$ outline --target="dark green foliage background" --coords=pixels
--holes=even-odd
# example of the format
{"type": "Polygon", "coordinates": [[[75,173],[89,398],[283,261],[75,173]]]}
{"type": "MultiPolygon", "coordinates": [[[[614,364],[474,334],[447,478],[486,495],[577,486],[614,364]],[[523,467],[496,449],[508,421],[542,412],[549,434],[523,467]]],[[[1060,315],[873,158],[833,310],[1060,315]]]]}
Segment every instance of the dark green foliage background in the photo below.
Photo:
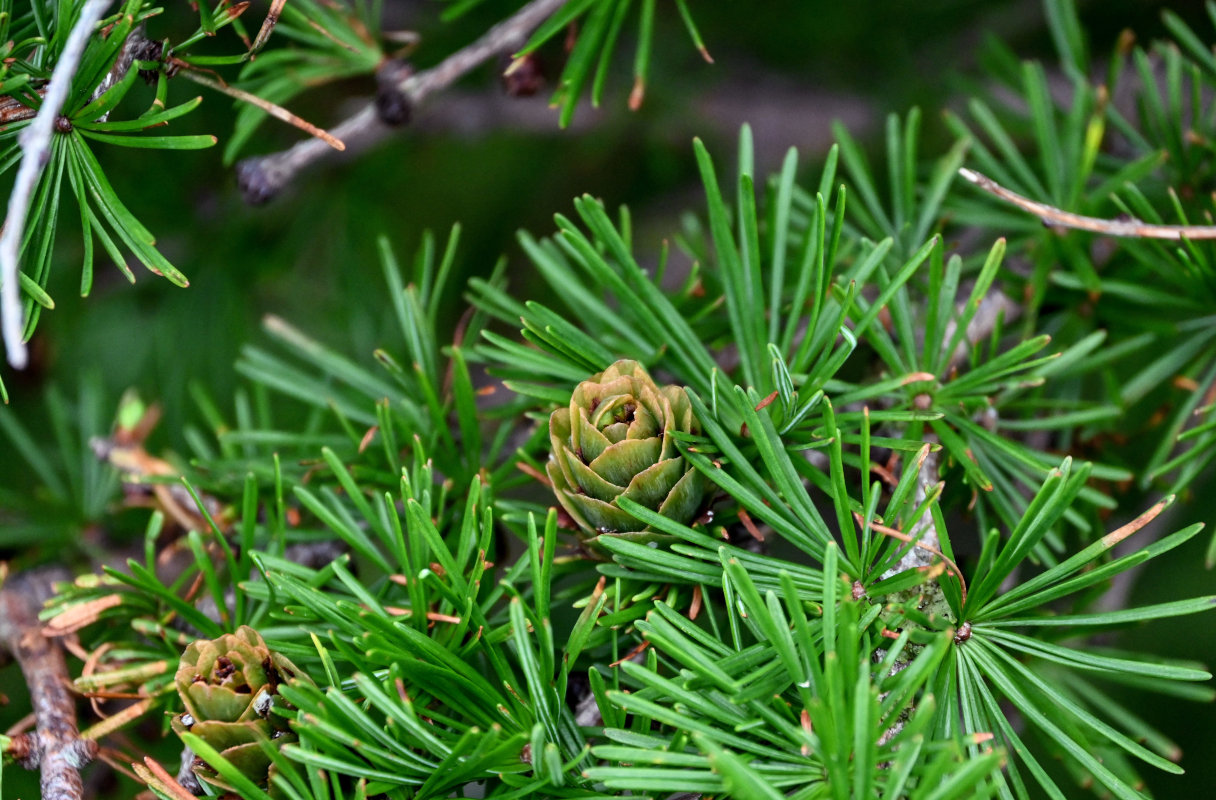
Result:
{"type": "MultiPolygon", "coordinates": [[[[368,360],[390,324],[374,237],[386,232],[400,255],[411,253],[427,227],[442,236],[454,221],[463,225],[459,265],[465,276],[486,275],[502,253],[509,257],[512,288],[525,297],[533,280],[513,238],[519,228],[547,234],[554,212],[568,212],[571,198],[583,191],[632,209],[642,254],[678,226],[678,212],[702,208],[690,137],[698,134],[718,156],[733,152],[739,123],[750,121],[756,133],[762,171],[775,167],[786,146],[798,146],[809,163],[825,151],[832,115],[842,114],[860,140],[876,142],[884,114],[918,104],[926,111],[927,153],[946,139],[935,110],[954,104],[955,75],[975,71],[983,31],[995,33],[1021,56],[1054,60],[1038,0],[931,0],[927,3],[787,1],[691,4],[716,64],[707,66],[687,43],[674,13],[663,19],[646,103],[636,115],[624,110],[629,77],[624,63],[600,113],[582,108],[571,130],[561,131],[541,100],[529,101],[536,124],[526,130],[495,126],[469,134],[421,123],[366,155],[311,172],[267,208],[244,206],[232,175],[219,169],[220,150],[231,118],[227,100],[212,94],[181,132],[218,134],[221,146],[205,152],[169,153],[106,149],[100,157],[119,195],[158,237],[165,253],[192,281],[184,291],[143,272],[134,288],[100,263],[92,297],[77,297],[79,242],[63,237],[50,288],[58,307],[43,317],[33,347],[35,367],[20,376],[5,371],[12,407],[31,428],[50,441],[41,424],[43,390],[54,382],[73,397],[81,374],[98,374],[110,407],[128,386],[163,404],[166,413],[149,450],[184,449],[181,428],[198,417],[187,387],[193,380],[222,402],[240,383],[232,365],[243,343],[265,341],[257,326],[263,314],[275,313],[340,351],[368,360]]],[[[1138,712],[1175,734],[1186,753],[1184,778],[1146,771],[1164,797],[1203,796],[1216,781],[1216,716],[1211,708],[1156,697],[1138,712]]],[[[1079,4],[1094,52],[1104,52],[1122,28],[1132,28],[1143,42],[1160,33],[1162,6],[1207,30],[1200,2],[1099,1],[1079,4]]],[[[388,3],[390,13],[425,37],[416,57],[424,65],[474,37],[495,19],[493,2],[447,29],[437,26],[437,3],[388,3]]],[[[1128,631],[1120,644],[1216,664],[1216,631],[1209,616],[1158,621],[1149,632],[1128,631]]],[[[1212,577],[1197,561],[1197,548],[1186,548],[1153,562],[1134,593],[1136,602],[1150,603],[1211,592],[1212,577]]],[[[346,82],[293,106],[322,127],[336,123],[344,96],[369,94],[369,86],[346,82]]],[[[1178,524],[1215,521],[1206,501],[1216,489],[1209,479],[1193,485],[1193,497],[1172,510],[1178,524]]],[[[295,141],[297,131],[267,124],[254,139],[252,152],[267,152],[295,141]]],[[[0,487],[33,488],[19,461],[0,452],[0,487]]],[[[490,70],[484,68],[454,92],[465,99],[497,92],[490,70]]],[[[38,790],[5,770],[6,796],[31,798],[38,790]]],[[[25,713],[19,696],[0,711],[0,730],[25,713]]],[[[450,119],[442,96],[431,105],[431,119],[450,119]]],[[[19,682],[12,665],[0,672],[0,685],[11,688],[19,682]]],[[[37,550],[23,554],[31,560],[55,555],[37,550]]]]}

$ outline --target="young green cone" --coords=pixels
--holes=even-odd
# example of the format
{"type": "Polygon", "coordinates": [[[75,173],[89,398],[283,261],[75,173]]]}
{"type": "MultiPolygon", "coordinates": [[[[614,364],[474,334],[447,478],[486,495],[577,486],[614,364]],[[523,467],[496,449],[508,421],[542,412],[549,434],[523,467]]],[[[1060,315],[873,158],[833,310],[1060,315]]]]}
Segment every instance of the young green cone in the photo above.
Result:
{"type": "Polygon", "coordinates": [[[559,503],[582,530],[591,535],[642,532],[645,526],[618,506],[618,498],[626,497],[680,523],[690,523],[701,509],[706,495],[706,480],[681,457],[672,434],[676,432],[697,433],[701,431],[684,388],[677,386],[658,387],[640,363],[623,359],[575,388],[568,408],[557,409],[550,417],[551,458],[546,469],[559,503]]]}
{"type": "MultiPolygon", "coordinates": [[[[214,640],[198,640],[188,646],[181,659],[175,681],[186,710],[171,720],[172,727],[179,735],[187,731],[200,737],[252,781],[264,786],[268,784],[271,761],[259,742],[272,741],[276,746],[296,740],[284,718],[271,713],[271,708],[285,704],[278,696],[277,685],[294,678],[306,678],[287,658],[269,649],[259,634],[248,626],[242,626],[233,634],[226,634],[214,640]]],[[[221,789],[232,790],[217,775],[214,769],[198,760],[194,768],[195,774],[204,782],[221,789]]]]}

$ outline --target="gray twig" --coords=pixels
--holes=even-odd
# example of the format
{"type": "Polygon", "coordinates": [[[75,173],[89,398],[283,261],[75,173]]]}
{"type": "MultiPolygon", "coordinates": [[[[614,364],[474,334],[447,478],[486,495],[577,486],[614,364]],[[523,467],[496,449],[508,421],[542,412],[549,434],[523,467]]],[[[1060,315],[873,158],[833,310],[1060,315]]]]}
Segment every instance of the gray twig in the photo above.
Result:
{"type": "MultiPolygon", "coordinates": [[[[998,321],[1009,323],[1019,318],[1022,312],[1021,306],[1003,292],[1001,288],[993,286],[981,299],[972,319],[966,328],[964,337],[956,346],[954,351],[950,355],[948,369],[959,367],[965,363],[974,345],[988,338],[995,329],[998,321]]],[[[944,342],[951,342],[957,329],[957,318],[948,321],[943,338],[944,342]]],[[[959,304],[957,311],[961,315],[965,302],[959,304]]]]}
{"type": "Polygon", "coordinates": [[[77,800],[84,795],[79,770],[89,763],[97,752],[97,742],[80,738],[76,718],[75,701],[71,692],[65,657],[57,642],[44,636],[38,614],[44,602],[51,594],[51,582],[71,577],[64,570],[45,570],[19,574],[8,579],[0,593],[0,646],[9,651],[19,663],[28,687],[36,722],[36,733],[26,735],[23,741],[23,763],[30,767],[38,766],[41,770],[41,795],[44,800],[77,800]]]}
{"type": "Polygon", "coordinates": [[[197,758],[189,747],[185,747],[181,754],[179,771],[176,777],[177,782],[187,791],[196,796],[202,796],[206,793],[193,768],[197,758]]]}
{"type": "Polygon", "coordinates": [[[987,176],[966,168],[960,168],[959,173],[963,178],[985,191],[1040,218],[1044,223],[1051,226],[1087,231],[1114,237],[1167,239],[1172,240],[1193,239],[1216,239],[1216,226],[1180,225],[1162,225],[1152,224],[1136,219],[1105,219],[1075,214],[1025,197],[1002,186],[987,176]]]}
{"type": "MultiPolygon", "coordinates": [[[[453,54],[435,67],[416,73],[403,69],[400,62],[387,62],[383,69],[395,72],[380,76],[382,87],[399,93],[398,102],[404,102],[402,113],[406,116],[429,96],[442,90],[479,65],[503,53],[508,53],[525,44],[527,35],[564,4],[566,0],[533,0],[514,15],[493,27],[476,41],[453,54]]],[[[237,165],[238,182],[246,201],[252,204],[265,203],[279,194],[300,171],[331,155],[333,151],[324,143],[314,139],[306,139],[281,152],[247,159],[237,165]]],[[[370,101],[359,110],[330,131],[347,146],[347,153],[360,151],[384,139],[394,128],[385,123],[376,102],[370,101]]]]}
{"type": "MultiPolygon", "coordinates": [[[[948,370],[960,366],[965,360],[972,344],[988,337],[996,327],[998,320],[1010,321],[1021,315],[1021,307],[995,286],[981,300],[979,306],[967,327],[964,340],[959,342],[949,359],[948,370]]],[[[887,577],[911,569],[928,566],[940,545],[940,540],[931,514],[927,508],[912,528],[910,535],[919,543],[904,554],[897,565],[883,575],[887,577]]],[[[937,482],[939,453],[930,449],[919,467],[913,502],[917,506],[922,504],[937,482]]],[[[953,340],[957,325],[956,319],[952,319],[947,326],[943,340],[948,343],[953,340]]],[[[929,433],[923,441],[936,445],[937,437],[929,433]]],[[[955,310],[961,315],[963,308],[955,310]]]]}
{"type": "MultiPolygon", "coordinates": [[[[884,574],[884,578],[910,570],[925,567],[932,564],[940,545],[940,539],[930,510],[927,506],[922,514],[912,527],[909,534],[916,544],[907,550],[896,565],[884,574]]],[[[938,469],[938,453],[930,449],[919,466],[919,473],[916,479],[913,503],[914,507],[923,503],[936,484],[938,469]]],[[[936,444],[936,437],[928,433],[925,437],[926,443],[936,444]]]]}
{"type": "Polygon", "coordinates": [[[19,275],[19,253],[31,197],[50,155],[50,145],[58,115],[66,99],[85,48],[98,23],[113,0],[87,0],[56,64],[40,108],[32,123],[21,133],[19,139],[23,154],[8,205],[3,231],[0,235],[0,325],[10,366],[22,370],[28,362],[28,353],[22,337],[25,322],[21,301],[19,275]]]}

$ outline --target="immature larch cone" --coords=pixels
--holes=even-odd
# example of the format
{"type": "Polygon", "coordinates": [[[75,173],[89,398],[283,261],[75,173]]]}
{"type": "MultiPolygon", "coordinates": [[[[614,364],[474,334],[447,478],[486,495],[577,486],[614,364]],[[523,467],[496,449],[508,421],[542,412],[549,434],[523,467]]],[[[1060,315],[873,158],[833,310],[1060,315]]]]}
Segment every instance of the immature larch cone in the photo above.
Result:
{"type": "MultiPolygon", "coordinates": [[[[176,733],[189,732],[201,738],[251,780],[263,786],[268,786],[272,762],[261,746],[260,741],[272,742],[276,747],[296,740],[284,717],[272,713],[272,708],[286,705],[278,693],[278,686],[292,678],[305,677],[286,657],[269,649],[259,634],[248,626],[242,626],[233,634],[226,634],[214,640],[199,640],[189,645],[183,655],[176,676],[176,685],[186,709],[170,721],[176,733]]],[[[193,771],[201,780],[221,789],[232,790],[212,768],[198,760],[193,771]]]]}
{"type": "Polygon", "coordinates": [[[658,387],[643,367],[635,361],[621,360],[575,388],[568,408],[557,409],[550,417],[551,457],[546,470],[560,504],[581,529],[590,535],[641,532],[647,527],[618,506],[618,498],[625,497],[678,522],[689,524],[701,509],[706,493],[706,480],[679,453],[672,434],[701,432],[684,388],[675,385],[658,387]]]}

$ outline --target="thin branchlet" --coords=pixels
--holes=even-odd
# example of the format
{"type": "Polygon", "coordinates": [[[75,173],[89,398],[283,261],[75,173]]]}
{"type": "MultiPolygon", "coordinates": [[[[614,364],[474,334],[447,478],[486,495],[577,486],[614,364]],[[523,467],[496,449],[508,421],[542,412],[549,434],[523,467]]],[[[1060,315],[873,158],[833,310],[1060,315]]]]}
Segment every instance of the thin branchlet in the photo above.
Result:
{"type": "MultiPolygon", "coordinates": [[[[435,67],[417,72],[401,69],[401,62],[389,60],[383,68],[396,71],[396,81],[380,81],[377,100],[372,101],[330,131],[352,153],[365,149],[385,138],[393,129],[393,124],[402,124],[413,117],[413,111],[429,97],[442,91],[466,74],[489,60],[518,48],[524,44],[529,33],[565,4],[565,0],[533,0],[514,15],[495,26],[474,42],[453,54],[435,67]],[[389,120],[385,119],[385,109],[389,112],[389,120]]],[[[247,202],[255,205],[267,202],[276,196],[303,170],[333,154],[323,142],[311,139],[302,141],[282,152],[246,159],[237,165],[238,183],[247,202]]]]}
{"type": "Polygon", "coordinates": [[[1040,218],[1044,224],[1054,227],[1086,231],[1114,237],[1133,238],[1148,238],[1174,240],[1216,239],[1216,226],[1151,224],[1135,218],[1104,219],[1076,214],[1028,198],[1002,186],[987,176],[966,168],[959,168],[960,176],[984,191],[1040,218]]]}
{"type": "Polygon", "coordinates": [[[28,362],[28,351],[23,339],[25,323],[19,284],[19,250],[24,237],[26,218],[34,190],[50,157],[51,141],[82,56],[95,27],[114,0],[87,0],[75,25],[70,32],[53,72],[40,108],[33,121],[19,136],[22,158],[10,197],[3,229],[0,233],[0,326],[9,363],[16,369],[23,369],[28,362]]]}

